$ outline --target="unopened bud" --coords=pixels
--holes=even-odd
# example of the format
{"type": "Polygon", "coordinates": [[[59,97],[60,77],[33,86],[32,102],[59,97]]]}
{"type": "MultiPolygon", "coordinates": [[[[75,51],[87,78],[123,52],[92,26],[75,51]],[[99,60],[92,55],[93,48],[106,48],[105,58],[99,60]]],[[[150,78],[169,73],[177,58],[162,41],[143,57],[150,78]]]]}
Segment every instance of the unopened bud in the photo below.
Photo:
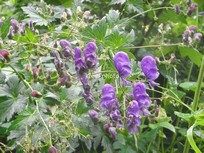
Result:
{"type": "Polygon", "coordinates": [[[57,149],[53,146],[52,145],[49,149],[49,153],[57,153],[57,149]]]}
{"type": "Polygon", "coordinates": [[[108,131],[113,139],[115,139],[116,135],[116,128],[114,127],[110,127],[108,130],[108,131]]]}
{"type": "Polygon", "coordinates": [[[193,37],[193,39],[199,42],[199,40],[200,42],[202,38],[202,34],[200,33],[195,33],[193,37]]]}
{"type": "Polygon", "coordinates": [[[36,67],[35,66],[32,70],[34,79],[37,79],[39,73],[39,69],[36,67]]]}
{"type": "Polygon", "coordinates": [[[188,17],[189,16],[195,11],[197,7],[197,3],[192,3],[188,9],[187,12],[188,17]]]}
{"type": "Polygon", "coordinates": [[[7,60],[9,60],[9,55],[10,55],[8,51],[4,49],[0,51],[0,54],[7,60]]]}
{"type": "Polygon", "coordinates": [[[32,91],[31,94],[32,97],[40,98],[42,95],[40,92],[36,91],[32,91]]]}
{"type": "Polygon", "coordinates": [[[94,124],[96,125],[98,123],[99,119],[99,115],[97,111],[93,110],[89,110],[88,112],[89,116],[94,124]]]}
{"type": "Polygon", "coordinates": [[[177,3],[175,7],[175,11],[178,15],[180,12],[180,8],[178,4],[177,3]]]}

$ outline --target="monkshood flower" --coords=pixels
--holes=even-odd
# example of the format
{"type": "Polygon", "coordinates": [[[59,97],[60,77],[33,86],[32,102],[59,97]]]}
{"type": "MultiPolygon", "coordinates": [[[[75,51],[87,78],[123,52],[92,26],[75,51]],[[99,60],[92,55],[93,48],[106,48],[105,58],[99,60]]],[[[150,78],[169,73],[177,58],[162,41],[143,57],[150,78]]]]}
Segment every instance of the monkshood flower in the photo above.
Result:
{"type": "Polygon", "coordinates": [[[91,88],[87,75],[83,75],[80,79],[81,82],[85,93],[88,94],[91,92],[91,88]]]}
{"type": "Polygon", "coordinates": [[[65,57],[73,57],[72,50],[72,46],[70,42],[64,39],[60,40],[60,45],[62,48],[62,53],[64,56],[65,57]]]}
{"type": "Polygon", "coordinates": [[[94,42],[90,42],[87,44],[86,45],[84,49],[84,54],[86,66],[88,67],[88,69],[94,70],[96,69],[98,65],[97,52],[97,47],[95,43],[94,42]]]}
{"type": "Polygon", "coordinates": [[[58,51],[55,50],[52,52],[54,57],[55,57],[54,62],[54,64],[58,73],[61,75],[63,70],[62,71],[63,63],[63,62],[58,51]]]}
{"type": "Polygon", "coordinates": [[[151,103],[151,101],[147,93],[146,92],[146,87],[144,83],[140,82],[139,82],[134,85],[133,94],[134,100],[131,101],[127,110],[127,118],[128,116],[127,123],[127,128],[130,134],[131,133],[138,133],[138,127],[139,127],[141,123],[141,119],[144,114],[145,116],[150,115],[150,112],[148,111],[148,107],[150,107],[151,103]]]}
{"type": "Polygon", "coordinates": [[[128,55],[124,52],[118,52],[114,57],[114,65],[119,74],[119,75],[121,78],[125,86],[126,85],[130,85],[130,82],[125,79],[129,76],[130,76],[130,75],[132,71],[130,65],[130,61],[128,55]]]}
{"type": "Polygon", "coordinates": [[[141,67],[142,71],[146,77],[148,81],[150,86],[153,88],[154,86],[158,86],[159,84],[153,81],[158,78],[159,75],[158,70],[155,59],[153,57],[149,56],[145,56],[142,60],[141,63],[141,67]]]}
{"type": "Polygon", "coordinates": [[[81,49],[78,47],[75,48],[74,59],[75,63],[75,67],[77,74],[78,77],[82,77],[86,72],[87,74],[88,69],[87,68],[84,60],[81,55],[81,49]]]}
{"type": "Polygon", "coordinates": [[[108,116],[109,116],[110,120],[112,121],[114,125],[116,125],[120,127],[122,126],[121,119],[121,114],[120,114],[118,102],[115,96],[115,91],[112,85],[108,84],[105,84],[102,89],[102,97],[100,103],[100,105],[101,109],[105,111],[105,115],[108,116]]]}
{"type": "Polygon", "coordinates": [[[18,33],[19,27],[19,22],[17,20],[13,19],[11,21],[10,19],[10,24],[13,28],[14,29],[14,33],[18,33]]]}
{"type": "Polygon", "coordinates": [[[89,93],[83,92],[82,95],[85,99],[86,101],[87,106],[91,106],[92,105],[94,101],[94,97],[92,93],[90,91],[89,93]]]}

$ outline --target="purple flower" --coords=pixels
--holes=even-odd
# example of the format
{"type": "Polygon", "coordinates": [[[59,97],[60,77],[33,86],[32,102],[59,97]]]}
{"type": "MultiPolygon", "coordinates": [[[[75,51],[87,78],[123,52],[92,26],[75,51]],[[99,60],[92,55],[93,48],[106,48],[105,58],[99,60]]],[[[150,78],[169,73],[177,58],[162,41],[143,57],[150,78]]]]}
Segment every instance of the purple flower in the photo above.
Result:
{"type": "Polygon", "coordinates": [[[142,59],[141,64],[141,68],[149,83],[151,87],[158,86],[159,84],[153,81],[158,78],[159,75],[158,70],[155,59],[153,57],[149,56],[146,56],[142,59]]]}
{"type": "Polygon", "coordinates": [[[87,44],[86,45],[84,49],[84,53],[85,61],[86,65],[89,69],[94,70],[96,69],[98,65],[98,61],[96,53],[97,53],[97,47],[95,43],[94,42],[90,42],[87,44]]]}
{"type": "Polygon", "coordinates": [[[130,82],[125,79],[129,76],[130,76],[130,75],[132,71],[130,67],[130,61],[128,55],[124,52],[118,52],[114,57],[114,65],[119,74],[119,75],[121,78],[125,86],[126,85],[130,85],[130,82]]]}
{"type": "Polygon", "coordinates": [[[116,110],[118,107],[118,102],[116,98],[115,97],[115,91],[112,85],[108,84],[105,84],[102,89],[102,96],[100,104],[100,108],[101,106],[102,110],[106,110],[107,112],[111,112],[112,110],[116,110]]]}
{"type": "Polygon", "coordinates": [[[87,93],[87,94],[91,92],[91,87],[89,83],[89,81],[87,75],[83,75],[80,79],[81,82],[85,93],[87,93]]]}
{"type": "Polygon", "coordinates": [[[108,131],[112,138],[115,139],[116,135],[116,128],[114,127],[109,127],[108,131]]]}
{"type": "Polygon", "coordinates": [[[112,123],[116,126],[116,125],[120,127],[122,126],[121,119],[121,114],[120,114],[118,102],[115,96],[115,92],[113,86],[109,84],[105,84],[102,89],[102,97],[100,102],[100,106],[102,110],[105,110],[105,115],[108,116],[112,123]]]}
{"type": "Polygon", "coordinates": [[[80,77],[84,75],[88,71],[84,60],[81,55],[81,49],[78,47],[75,48],[74,59],[75,63],[75,67],[78,77],[80,77]]]}
{"type": "Polygon", "coordinates": [[[92,105],[94,101],[94,97],[92,93],[90,91],[89,93],[83,92],[82,95],[85,99],[86,100],[86,104],[89,106],[91,106],[92,105]]]}
{"type": "Polygon", "coordinates": [[[60,45],[62,48],[62,53],[64,56],[65,57],[73,57],[72,51],[72,47],[70,42],[64,39],[60,40],[60,45]]]}
{"type": "Polygon", "coordinates": [[[19,27],[19,22],[17,20],[13,19],[11,21],[10,19],[10,24],[13,28],[14,29],[14,33],[18,33],[19,27]]]}
{"type": "Polygon", "coordinates": [[[139,134],[138,133],[138,127],[139,127],[141,123],[141,119],[143,115],[148,116],[146,115],[150,115],[150,113],[147,108],[150,107],[151,103],[151,101],[147,93],[146,92],[146,87],[144,83],[140,82],[139,82],[134,85],[133,93],[134,99],[129,103],[129,107],[127,109],[127,118],[128,116],[127,123],[127,128],[130,134],[135,133],[139,134]]]}
{"type": "Polygon", "coordinates": [[[52,145],[49,149],[49,153],[57,153],[57,149],[53,146],[52,145]]]}
{"type": "Polygon", "coordinates": [[[89,116],[94,124],[97,124],[99,120],[99,115],[97,111],[93,110],[89,110],[88,112],[89,116]]]}
{"type": "Polygon", "coordinates": [[[193,37],[193,39],[199,42],[199,40],[200,42],[202,38],[202,34],[200,33],[195,33],[193,37]]]}

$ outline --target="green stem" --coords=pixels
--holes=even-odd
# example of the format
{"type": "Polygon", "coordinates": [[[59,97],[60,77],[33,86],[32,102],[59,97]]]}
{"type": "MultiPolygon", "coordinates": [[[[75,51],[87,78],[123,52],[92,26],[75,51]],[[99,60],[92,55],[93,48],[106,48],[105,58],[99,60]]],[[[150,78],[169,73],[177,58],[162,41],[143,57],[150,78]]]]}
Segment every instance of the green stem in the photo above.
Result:
{"type": "Polygon", "coordinates": [[[191,73],[192,73],[193,65],[194,65],[192,61],[188,75],[187,81],[190,81],[191,73]]]}
{"type": "MultiPolygon", "coordinates": [[[[195,91],[193,102],[192,107],[192,112],[195,112],[197,109],[199,101],[199,98],[201,90],[201,86],[203,81],[204,75],[204,56],[203,54],[202,61],[200,69],[198,78],[197,83],[197,87],[195,91]]],[[[190,145],[187,139],[186,139],[183,153],[188,153],[189,151],[190,145]]],[[[192,120],[190,120],[189,123],[189,127],[191,127],[192,126],[194,121],[192,120]]]]}

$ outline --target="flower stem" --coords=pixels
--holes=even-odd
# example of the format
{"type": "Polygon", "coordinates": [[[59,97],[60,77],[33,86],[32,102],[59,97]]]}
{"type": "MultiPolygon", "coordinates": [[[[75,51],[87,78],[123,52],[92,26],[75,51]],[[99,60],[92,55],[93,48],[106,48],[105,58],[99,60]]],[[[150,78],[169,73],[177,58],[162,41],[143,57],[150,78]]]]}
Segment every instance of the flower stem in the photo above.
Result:
{"type": "MultiPolygon", "coordinates": [[[[192,107],[192,112],[195,112],[196,111],[198,106],[200,93],[201,91],[201,87],[204,76],[204,55],[203,55],[200,69],[198,78],[197,83],[197,87],[195,91],[193,102],[192,107]]],[[[188,153],[189,151],[190,145],[187,139],[186,139],[183,153],[188,153]]],[[[190,120],[189,122],[189,126],[190,128],[193,124],[194,120],[190,120]]]]}

